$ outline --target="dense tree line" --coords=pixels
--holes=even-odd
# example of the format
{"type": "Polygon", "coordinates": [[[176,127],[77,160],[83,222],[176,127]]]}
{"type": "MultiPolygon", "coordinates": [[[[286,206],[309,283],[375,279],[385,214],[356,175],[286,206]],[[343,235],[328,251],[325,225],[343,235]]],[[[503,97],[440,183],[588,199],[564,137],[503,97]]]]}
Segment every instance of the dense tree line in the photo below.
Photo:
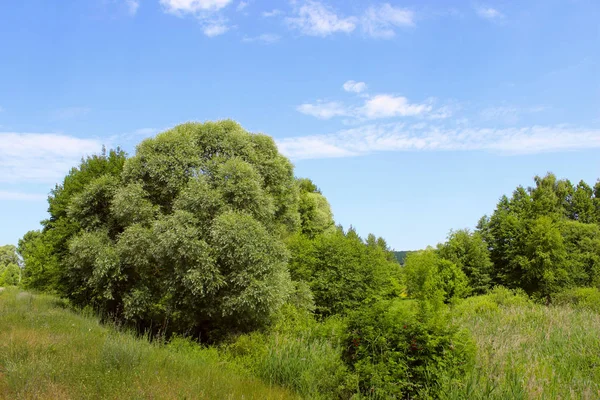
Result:
{"type": "MultiPolygon", "coordinates": [[[[515,289],[521,289],[534,297],[549,301],[552,295],[570,287],[598,287],[600,283],[600,180],[593,188],[582,180],[576,186],[567,180],[558,180],[554,174],[550,173],[543,177],[535,176],[533,187],[518,187],[510,197],[502,196],[493,214],[481,218],[475,231],[464,230],[452,231],[445,243],[438,245],[436,254],[459,268],[468,278],[468,288],[459,295],[484,293],[495,284],[515,289]]],[[[418,292],[411,285],[416,278],[410,278],[414,266],[425,254],[408,254],[406,261],[409,291],[418,292]]],[[[432,253],[427,264],[430,268],[440,264],[432,253]]],[[[439,268],[436,276],[443,277],[444,273],[439,268]]],[[[426,274],[424,269],[418,276],[422,279],[426,274]]]]}

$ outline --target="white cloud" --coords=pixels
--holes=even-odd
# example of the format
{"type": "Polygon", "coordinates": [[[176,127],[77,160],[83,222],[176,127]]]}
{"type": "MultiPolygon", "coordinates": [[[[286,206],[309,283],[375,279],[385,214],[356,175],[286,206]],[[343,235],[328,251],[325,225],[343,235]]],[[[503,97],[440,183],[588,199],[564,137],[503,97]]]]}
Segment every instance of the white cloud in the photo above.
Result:
{"type": "Polygon", "coordinates": [[[67,120],[82,117],[90,113],[91,109],[87,107],[68,107],[64,108],[58,109],[52,112],[51,117],[56,120],[67,120]]]}
{"type": "Polygon", "coordinates": [[[280,40],[281,36],[274,34],[265,34],[267,33],[252,37],[244,37],[241,41],[248,42],[260,42],[268,44],[271,44],[276,42],[280,40]]]}
{"type": "Polygon", "coordinates": [[[431,111],[432,106],[427,104],[411,104],[406,97],[383,94],[369,98],[361,109],[359,113],[368,119],[397,117],[414,116],[420,115],[431,111]]]}
{"type": "Polygon", "coordinates": [[[53,183],[58,182],[73,166],[77,165],[83,155],[98,152],[101,148],[101,143],[93,139],[83,139],[60,134],[49,134],[0,132],[0,182],[26,182],[31,181],[53,183]]]}
{"type": "Polygon", "coordinates": [[[206,22],[203,26],[203,33],[209,37],[213,37],[221,35],[227,32],[229,28],[223,20],[212,20],[206,22]]]}
{"type": "Polygon", "coordinates": [[[400,27],[407,27],[414,26],[414,14],[411,10],[394,7],[387,3],[385,3],[377,7],[369,7],[361,20],[362,28],[367,35],[378,38],[390,38],[395,36],[395,28],[400,27]]]}
{"type": "Polygon", "coordinates": [[[266,18],[269,18],[278,16],[284,13],[280,10],[278,9],[274,9],[271,11],[266,11],[262,12],[262,16],[266,18]]]}
{"type": "Polygon", "coordinates": [[[490,7],[481,6],[476,8],[476,11],[478,15],[482,18],[493,20],[503,18],[504,16],[501,12],[495,9],[490,7]]]}
{"type": "Polygon", "coordinates": [[[566,126],[535,126],[519,128],[496,129],[480,128],[460,128],[452,129],[424,124],[406,125],[401,123],[368,125],[342,131],[329,135],[318,135],[288,138],[277,140],[278,147],[282,153],[295,160],[319,158],[356,156],[383,151],[488,151],[510,155],[600,148],[600,129],[573,128],[566,126]]]}
{"type": "Polygon", "coordinates": [[[360,93],[364,91],[367,87],[366,83],[362,82],[357,82],[353,80],[349,80],[343,84],[343,89],[347,92],[360,93]]]}
{"type": "Polygon", "coordinates": [[[125,0],[125,4],[128,10],[128,13],[132,16],[136,15],[137,12],[139,8],[139,0],[125,0]]]}
{"type": "Polygon", "coordinates": [[[237,6],[236,9],[237,12],[242,11],[246,8],[248,7],[249,3],[248,1],[240,1],[237,6]]]}
{"type": "Polygon", "coordinates": [[[0,200],[19,201],[46,201],[49,196],[42,194],[28,193],[18,192],[0,191],[0,200]]]}
{"type": "Polygon", "coordinates": [[[166,12],[182,17],[186,14],[192,15],[198,19],[202,26],[203,33],[209,37],[213,37],[221,35],[227,32],[230,28],[227,24],[227,19],[220,15],[219,11],[231,4],[233,0],[159,0],[166,12]]]}
{"type": "Polygon", "coordinates": [[[230,4],[234,0],[160,0],[160,4],[164,7],[167,12],[179,15],[187,13],[194,14],[205,12],[212,12],[221,10],[230,4]]]}
{"type": "Polygon", "coordinates": [[[295,9],[296,17],[291,17],[286,19],[287,23],[292,27],[297,29],[304,34],[312,36],[319,36],[324,37],[334,33],[340,32],[349,33],[353,31],[356,27],[356,18],[352,17],[340,17],[330,8],[317,1],[309,0],[296,10],[295,9]]]}
{"type": "Polygon", "coordinates": [[[316,104],[303,104],[297,107],[297,110],[302,113],[316,117],[320,119],[329,119],[333,117],[340,116],[351,116],[351,111],[338,102],[319,102],[316,104]]]}
{"type": "MultiPolygon", "coordinates": [[[[299,112],[322,119],[329,119],[335,117],[345,116],[354,118],[358,120],[400,117],[410,117],[424,115],[432,111],[434,106],[426,103],[420,104],[410,103],[406,97],[383,94],[372,96],[367,96],[362,106],[348,106],[336,101],[325,102],[320,100],[315,104],[306,103],[296,107],[299,112]]],[[[359,93],[366,89],[366,84],[363,82],[347,81],[343,86],[346,91],[351,92],[359,93]]],[[[443,118],[450,110],[439,109],[433,118],[443,118]]]]}

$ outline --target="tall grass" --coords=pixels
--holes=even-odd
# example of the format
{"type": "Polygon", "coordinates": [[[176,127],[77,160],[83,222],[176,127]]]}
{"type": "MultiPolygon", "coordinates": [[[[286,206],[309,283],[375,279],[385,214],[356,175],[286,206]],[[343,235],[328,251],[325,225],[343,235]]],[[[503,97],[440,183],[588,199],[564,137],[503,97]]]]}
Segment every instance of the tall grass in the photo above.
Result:
{"type": "Polygon", "coordinates": [[[155,343],[100,325],[97,319],[67,311],[55,297],[43,295],[31,295],[12,288],[0,292],[0,398],[5,399],[246,399],[292,399],[298,397],[276,386],[271,386],[226,367],[214,349],[204,349],[196,345],[193,351],[179,351],[175,348],[155,343]]]}
{"type": "Polygon", "coordinates": [[[445,399],[600,399],[600,314],[590,310],[574,308],[568,305],[550,307],[532,303],[522,296],[509,294],[505,289],[500,289],[489,295],[469,298],[455,308],[455,321],[471,330],[478,352],[475,366],[466,376],[462,377],[459,385],[448,385],[443,392],[445,399]]]}
{"type": "Polygon", "coordinates": [[[334,318],[319,323],[310,316],[297,314],[289,307],[278,323],[268,332],[257,332],[241,336],[224,349],[235,362],[243,366],[267,383],[286,387],[308,399],[329,399],[350,398],[357,388],[353,375],[348,370],[341,358],[341,335],[345,328],[344,321],[334,318]]]}

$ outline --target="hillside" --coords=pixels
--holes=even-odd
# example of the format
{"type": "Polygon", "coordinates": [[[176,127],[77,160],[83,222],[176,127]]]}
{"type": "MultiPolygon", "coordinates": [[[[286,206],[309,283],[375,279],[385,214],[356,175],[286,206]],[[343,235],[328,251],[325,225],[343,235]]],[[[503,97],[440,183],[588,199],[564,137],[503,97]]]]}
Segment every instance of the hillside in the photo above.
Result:
{"type": "Polygon", "coordinates": [[[227,399],[239,398],[252,399],[292,399],[297,397],[281,389],[269,387],[257,380],[242,376],[227,369],[219,362],[215,351],[197,349],[189,352],[185,347],[155,345],[126,333],[121,333],[101,325],[97,319],[76,314],[66,309],[64,303],[51,296],[43,295],[33,295],[13,289],[0,290],[0,399],[182,399],[186,398],[227,399]]]}

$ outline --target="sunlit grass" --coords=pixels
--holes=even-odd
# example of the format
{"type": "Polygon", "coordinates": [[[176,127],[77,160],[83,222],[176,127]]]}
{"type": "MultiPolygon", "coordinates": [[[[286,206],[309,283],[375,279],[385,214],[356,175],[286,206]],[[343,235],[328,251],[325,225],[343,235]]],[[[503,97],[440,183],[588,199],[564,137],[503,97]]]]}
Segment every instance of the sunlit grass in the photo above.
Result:
{"type": "Polygon", "coordinates": [[[5,399],[253,399],[292,399],[296,396],[280,388],[268,386],[256,379],[242,375],[223,364],[216,352],[209,350],[179,351],[100,325],[97,319],[77,314],[65,309],[56,298],[45,295],[33,295],[13,289],[7,289],[0,293],[0,398],[5,399]]]}
{"type": "Polygon", "coordinates": [[[448,389],[445,394],[446,399],[600,399],[600,314],[587,310],[575,309],[567,305],[554,307],[530,303],[497,305],[488,295],[468,299],[456,308],[456,321],[471,330],[478,349],[476,364],[471,372],[461,379],[461,384],[448,389]]]}

